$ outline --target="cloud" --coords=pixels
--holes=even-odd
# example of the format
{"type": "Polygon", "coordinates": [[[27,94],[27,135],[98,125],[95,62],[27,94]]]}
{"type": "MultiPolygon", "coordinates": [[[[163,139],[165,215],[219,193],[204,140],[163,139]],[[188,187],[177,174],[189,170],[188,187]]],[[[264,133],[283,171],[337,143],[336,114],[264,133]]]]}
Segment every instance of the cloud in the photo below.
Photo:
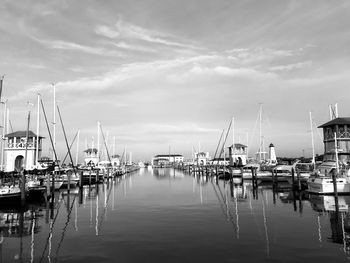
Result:
{"type": "Polygon", "coordinates": [[[113,39],[119,37],[120,35],[120,33],[114,30],[107,26],[103,25],[99,25],[95,27],[95,33],[102,36],[113,39]]]}
{"type": "Polygon", "coordinates": [[[119,57],[123,56],[123,54],[115,50],[106,50],[105,48],[95,47],[88,46],[62,40],[47,40],[39,39],[35,37],[31,37],[35,40],[48,48],[52,49],[69,50],[82,52],[95,55],[111,56],[119,56],[119,57]]]}
{"type": "Polygon", "coordinates": [[[176,47],[191,49],[203,49],[188,43],[182,41],[178,41],[174,40],[175,37],[165,33],[158,31],[147,29],[133,24],[125,21],[121,19],[118,19],[117,23],[112,27],[104,25],[99,25],[95,27],[95,33],[102,36],[112,39],[140,40],[148,43],[176,47]]]}
{"type": "Polygon", "coordinates": [[[154,53],[158,51],[157,50],[153,48],[147,47],[140,45],[136,45],[125,43],[127,42],[119,41],[121,42],[113,43],[114,47],[115,46],[122,49],[135,51],[146,52],[150,52],[154,53]]]}
{"type": "Polygon", "coordinates": [[[303,62],[300,62],[292,64],[282,65],[270,67],[270,70],[275,71],[289,71],[297,69],[301,69],[307,67],[311,67],[312,65],[312,61],[307,61],[303,62]]]}
{"type": "Polygon", "coordinates": [[[243,48],[236,48],[238,49],[226,50],[225,53],[228,54],[230,59],[233,59],[238,61],[239,63],[247,65],[248,64],[267,63],[276,60],[293,57],[298,53],[296,52],[300,52],[302,51],[294,50],[275,49],[265,48],[255,48],[251,49],[243,48]]]}

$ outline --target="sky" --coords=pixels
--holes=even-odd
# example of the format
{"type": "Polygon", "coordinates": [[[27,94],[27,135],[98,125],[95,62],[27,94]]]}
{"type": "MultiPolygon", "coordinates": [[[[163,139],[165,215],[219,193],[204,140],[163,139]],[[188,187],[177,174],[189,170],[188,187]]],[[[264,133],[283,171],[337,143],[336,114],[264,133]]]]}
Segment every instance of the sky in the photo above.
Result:
{"type": "MultiPolygon", "coordinates": [[[[350,115],[349,93],[350,73],[350,1],[234,0],[131,0],[97,1],[90,0],[20,1],[0,0],[0,75],[4,75],[2,100],[7,101],[13,130],[26,130],[28,110],[31,112],[30,128],[36,132],[36,96],[40,92],[50,123],[53,122],[53,83],[56,88],[56,96],[69,142],[73,140],[74,135],[80,130],[79,150],[81,157],[85,148],[97,143],[97,122],[100,122],[111,154],[115,138],[115,153],[132,152],[133,160],[149,160],[156,154],[177,153],[189,158],[193,150],[209,151],[213,156],[222,131],[228,127],[230,120],[234,117],[234,139],[230,133],[227,144],[237,142],[249,145],[249,155],[253,156],[259,146],[259,107],[263,109],[261,128],[266,148],[271,142],[275,145],[277,156],[311,156],[311,128],[308,112],[312,111],[316,153],[323,154],[322,134],[316,127],[329,120],[328,106],[338,103],[339,115],[345,117],[350,115]]],[[[56,122],[57,151],[62,159],[66,152],[62,128],[57,117],[56,122]]],[[[49,139],[43,118],[40,119],[40,133],[46,137],[43,155],[49,155],[49,139]]],[[[4,111],[0,106],[0,117],[4,111]]]]}

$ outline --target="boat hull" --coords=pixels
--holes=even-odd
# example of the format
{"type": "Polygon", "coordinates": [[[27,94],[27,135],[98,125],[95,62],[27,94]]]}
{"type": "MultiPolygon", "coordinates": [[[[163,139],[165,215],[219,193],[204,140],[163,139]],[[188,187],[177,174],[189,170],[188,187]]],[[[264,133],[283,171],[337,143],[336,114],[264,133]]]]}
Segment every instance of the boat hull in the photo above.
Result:
{"type": "MultiPolygon", "coordinates": [[[[310,178],[308,181],[308,191],[309,193],[318,194],[334,194],[334,186],[332,178],[324,177],[326,178],[310,178]]],[[[337,193],[342,194],[350,194],[350,183],[349,179],[345,178],[336,178],[337,193]]]]}

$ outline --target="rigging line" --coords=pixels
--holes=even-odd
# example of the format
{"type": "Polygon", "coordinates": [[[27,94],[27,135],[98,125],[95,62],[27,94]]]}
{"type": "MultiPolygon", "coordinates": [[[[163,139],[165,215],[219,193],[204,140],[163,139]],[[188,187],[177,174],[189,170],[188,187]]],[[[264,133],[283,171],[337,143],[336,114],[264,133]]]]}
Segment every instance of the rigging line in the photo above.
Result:
{"type": "MultiPolygon", "coordinates": [[[[101,231],[101,229],[104,217],[102,217],[106,213],[110,197],[110,195],[111,191],[114,186],[112,185],[107,196],[107,203],[106,201],[107,205],[104,208],[102,215],[101,213],[101,219],[99,220],[98,231],[101,231]]],[[[118,182],[117,183],[115,187],[120,185],[120,184],[122,180],[121,180],[118,182]]]]}
{"type": "Polygon", "coordinates": [[[102,129],[102,125],[100,125],[100,128],[104,143],[106,150],[107,156],[110,163],[111,161],[111,160],[108,149],[106,142],[106,140],[102,129]]]}
{"type": "Polygon", "coordinates": [[[254,144],[255,135],[256,131],[256,129],[259,119],[259,114],[260,114],[259,112],[255,122],[253,129],[251,133],[251,138],[250,136],[249,140],[251,143],[249,144],[254,144]]]}
{"type": "MultiPolygon", "coordinates": [[[[71,149],[77,137],[78,133],[79,132],[77,132],[74,137],[69,147],[69,149],[71,149]]],[[[68,151],[67,152],[62,162],[62,165],[64,163],[69,154],[68,151]]]]}
{"type": "MultiPolygon", "coordinates": [[[[270,253],[269,244],[269,239],[267,227],[267,221],[265,208],[264,199],[263,197],[261,198],[262,202],[263,214],[263,219],[265,231],[266,245],[266,251],[268,257],[270,253]]],[[[263,196],[263,193],[262,194],[263,196]]]]}
{"type": "Polygon", "coordinates": [[[219,157],[220,160],[222,154],[224,150],[225,145],[230,131],[232,124],[232,117],[228,128],[226,134],[225,139],[222,146],[219,157]]]}
{"type": "MultiPolygon", "coordinates": [[[[233,217],[228,205],[227,206],[227,212],[229,216],[229,217],[236,228],[235,230],[237,231],[237,227],[235,221],[234,223],[233,217]]],[[[224,196],[222,192],[219,184],[217,185],[221,195],[222,201],[223,203],[227,203],[224,201],[227,200],[224,196]]]]}
{"type": "MultiPolygon", "coordinates": [[[[227,218],[227,213],[225,213],[225,208],[224,208],[225,206],[223,200],[221,200],[216,188],[214,184],[213,183],[212,181],[211,183],[218,199],[223,215],[227,218]]],[[[233,219],[233,217],[230,213],[230,211],[228,211],[229,217],[230,218],[228,218],[231,223],[233,227],[234,232],[236,233],[236,228],[235,223],[233,219]]]]}
{"type": "Polygon", "coordinates": [[[65,235],[66,230],[69,223],[71,214],[73,207],[74,204],[76,199],[76,196],[74,196],[73,200],[68,213],[67,215],[67,219],[64,227],[62,231],[61,238],[59,242],[58,246],[56,250],[56,255],[55,262],[57,262],[58,258],[58,253],[61,246],[63,242],[65,235]]]}
{"type": "Polygon", "coordinates": [[[58,105],[57,104],[57,108],[59,115],[59,117],[61,124],[64,136],[67,148],[69,155],[72,165],[73,170],[76,176],[76,173],[77,175],[74,163],[70,150],[68,143],[68,142],[64,126],[61,115],[60,110],[58,105]]]}
{"type": "Polygon", "coordinates": [[[54,226],[55,223],[59,213],[58,213],[61,206],[62,201],[61,201],[57,204],[59,205],[57,209],[57,212],[54,219],[53,218],[52,226],[50,228],[49,236],[48,236],[46,244],[42,254],[41,258],[39,262],[42,262],[43,258],[47,248],[49,240],[50,240],[50,237],[52,234],[54,226]]]}
{"type": "Polygon", "coordinates": [[[314,127],[316,128],[316,131],[321,141],[323,141],[322,135],[321,134],[319,130],[315,121],[313,120],[314,127]]]}
{"type": "Polygon", "coordinates": [[[261,229],[259,227],[258,221],[252,205],[251,202],[252,197],[251,192],[249,193],[250,203],[251,213],[253,217],[255,224],[259,232],[261,239],[263,235],[261,229]]]}
{"type": "Polygon", "coordinates": [[[56,165],[58,158],[57,160],[57,155],[53,141],[50,130],[49,125],[47,119],[46,113],[42,99],[40,99],[41,104],[44,115],[45,120],[49,136],[53,152],[54,152],[55,159],[55,163],[56,165]]]}
{"type": "Polygon", "coordinates": [[[214,160],[215,160],[217,153],[218,150],[222,139],[224,133],[224,129],[223,129],[218,143],[216,149],[214,156],[214,160]]]}
{"type": "Polygon", "coordinates": [[[218,199],[222,212],[225,217],[226,217],[226,215],[225,211],[224,206],[222,203],[217,191],[214,184],[213,183],[212,181],[211,183],[213,186],[213,188],[218,199]]]}

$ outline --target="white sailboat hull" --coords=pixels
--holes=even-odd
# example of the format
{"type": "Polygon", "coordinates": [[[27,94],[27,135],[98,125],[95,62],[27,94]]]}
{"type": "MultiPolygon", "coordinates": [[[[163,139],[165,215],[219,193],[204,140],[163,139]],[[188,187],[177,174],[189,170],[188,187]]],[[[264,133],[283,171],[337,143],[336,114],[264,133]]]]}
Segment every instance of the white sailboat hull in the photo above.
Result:
{"type": "MultiPolygon", "coordinates": [[[[321,194],[334,194],[334,188],[333,181],[331,177],[321,177],[317,178],[309,178],[308,183],[308,190],[310,193],[321,194]]],[[[349,178],[336,178],[336,182],[337,190],[338,193],[346,194],[350,194],[350,182],[349,178]]]]}

